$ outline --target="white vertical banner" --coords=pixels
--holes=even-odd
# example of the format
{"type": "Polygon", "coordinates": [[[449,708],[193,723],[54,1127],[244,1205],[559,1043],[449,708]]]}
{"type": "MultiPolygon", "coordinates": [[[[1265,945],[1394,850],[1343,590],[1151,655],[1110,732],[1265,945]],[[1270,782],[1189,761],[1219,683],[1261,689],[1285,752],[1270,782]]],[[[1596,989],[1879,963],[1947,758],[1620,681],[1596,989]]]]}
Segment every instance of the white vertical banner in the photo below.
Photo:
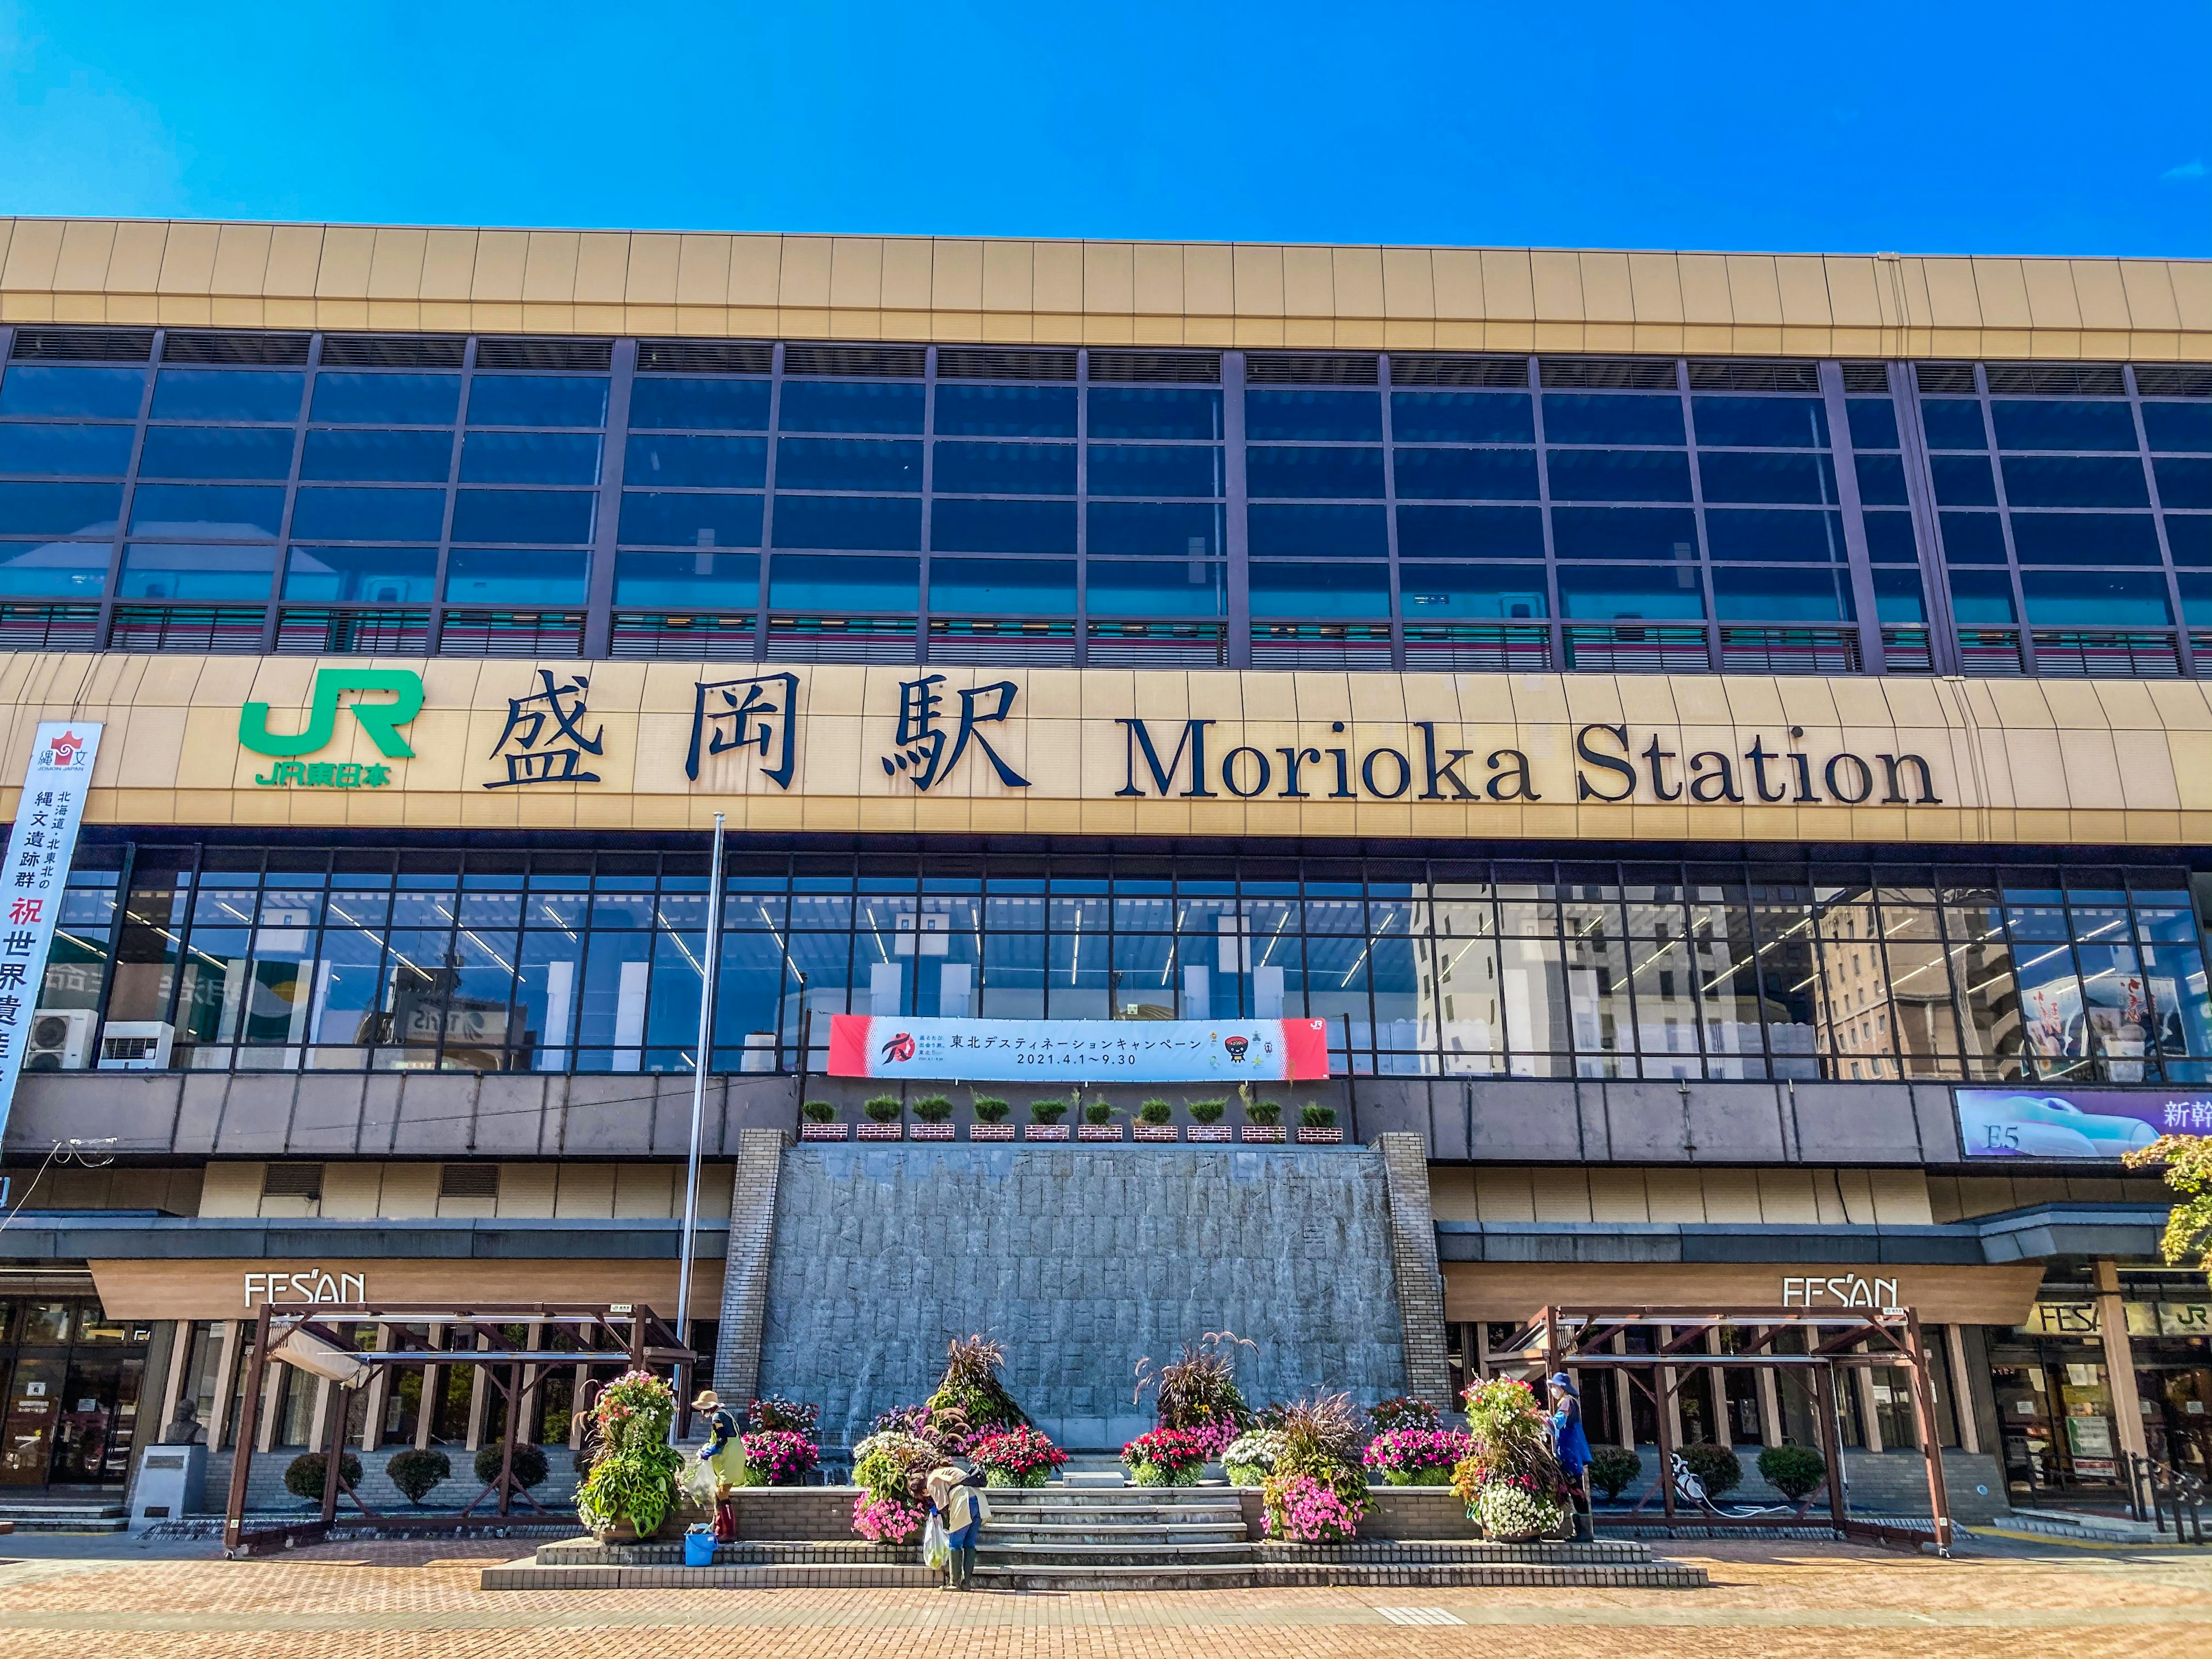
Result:
{"type": "Polygon", "coordinates": [[[100,722],[46,722],[38,726],[17,812],[0,872],[0,1134],[4,1134],[33,1018],[42,991],[45,970],[87,799],[102,727],[100,722]]]}

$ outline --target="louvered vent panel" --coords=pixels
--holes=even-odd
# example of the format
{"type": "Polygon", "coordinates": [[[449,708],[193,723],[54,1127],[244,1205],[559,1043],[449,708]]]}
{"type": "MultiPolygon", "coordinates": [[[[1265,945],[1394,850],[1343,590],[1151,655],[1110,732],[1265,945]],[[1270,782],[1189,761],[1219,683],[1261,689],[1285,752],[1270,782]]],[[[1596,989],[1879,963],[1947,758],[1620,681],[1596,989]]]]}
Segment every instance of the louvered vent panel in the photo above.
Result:
{"type": "Polygon", "coordinates": [[[2212,365],[2136,365],[2135,374],[2138,392],[2144,397],[2212,397],[2212,365]]]}
{"type": "Polygon", "coordinates": [[[785,369],[787,375],[884,378],[918,378],[924,374],[926,353],[921,347],[795,344],[786,347],[785,369]]]}
{"type": "Polygon", "coordinates": [[[162,349],[163,362],[211,364],[295,366],[308,362],[310,337],[304,333],[224,333],[172,330],[165,336],[162,349]]]}
{"type": "Polygon", "coordinates": [[[1092,349],[1089,354],[1090,379],[1094,382],[1156,382],[1214,384],[1220,380],[1220,354],[1211,352],[1154,352],[1092,349]]]}
{"type": "Polygon", "coordinates": [[[1369,354],[1255,354],[1247,360],[1247,383],[1257,386],[1371,386],[1379,382],[1378,358],[1369,354]]]}
{"type": "Polygon", "coordinates": [[[1528,383],[1528,360],[1524,356],[1491,357],[1396,355],[1390,356],[1390,377],[1393,386],[1492,387],[1525,388],[1528,383]]]}
{"type": "Polygon", "coordinates": [[[733,341],[649,340],[639,343],[638,370],[647,373],[724,374],[754,375],[768,374],[772,368],[772,346],[766,343],[733,341]]]}
{"type": "Polygon", "coordinates": [[[1817,362],[1805,360],[1722,359],[1690,362],[1689,367],[1690,386],[1695,391],[1796,392],[1816,392],[1820,390],[1817,362]]]}
{"type": "Polygon", "coordinates": [[[969,380],[1045,381],[1069,381],[1076,379],[1077,355],[1073,349],[996,349],[939,347],[938,357],[939,378],[969,380]]]}
{"type": "Polygon", "coordinates": [[[580,340],[526,337],[519,338],[483,338],[478,341],[476,362],[477,369],[550,370],[577,372],[605,372],[611,366],[611,343],[609,340],[580,340]]]}
{"type": "Polygon", "coordinates": [[[2124,396],[2125,389],[2121,367],[2115,363],[1992,363],[1986,366],[1988,383],[1992,395],[2069,396],[2124,396]]]}
{"type": "Polygon", "coordinates": [[[272,1163],[265,1165],[262,1191],[264,1196],[319,1200],[322,1191],[325,1164],[319,1163],[272,1163]]]}
{"type": "Polygon", "coordinates": [[[459,368],[464,363],[465,340],[459,336],[325,335],[321,360],[324,368],[459,368]]]}
{"type": "Polygon", "coordinates": [[[1887,363],[1881,362],[1847,362],[1841,363],[1844,388],[1847,394],[1887,394],[1889,391],[1887,363]]]}
{"type": "Polygon", "coordinates": [[[118,329],[59,329],[25,327],[17,329],[10,356],[19,361],[76,362],[147,362],[152,356],[153,337],[152,330],[118,329]]]}
{"type": "Polygon", "coordinates": [[[470,1163],[466,1164],[447,1164],[441,1166],[439,1194],[441,1198],[497,1198],[499,1191],[500,1165],[490,1163],[470,1163]]]}
{"type": "Polygon", "coordinates": [[[1937,363],[1922,362],[1915,366],[1918,390],[1924,394],[1973,395],[1977,391],[1972,367],[1970,363],[1937,363]]]}
{"type": "Polygon", "coordinates": [[[1540,360],[1540,384],[1547,389],[1672,390],[1676,386],[1676,368],[1672,359],[1615,358],[1547,358],[1540,360]]]}

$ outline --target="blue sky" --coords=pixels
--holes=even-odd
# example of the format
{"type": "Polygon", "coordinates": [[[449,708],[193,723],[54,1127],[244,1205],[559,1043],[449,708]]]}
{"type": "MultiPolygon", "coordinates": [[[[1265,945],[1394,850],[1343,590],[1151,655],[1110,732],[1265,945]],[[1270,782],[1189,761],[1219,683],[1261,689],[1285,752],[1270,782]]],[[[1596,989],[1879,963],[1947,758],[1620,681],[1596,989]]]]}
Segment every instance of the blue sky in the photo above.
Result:
{"type": "Polygon", "coordinates": [[[2212,0],[2103,6],[2008,3],[1531,4],[1134,3],[1089,7],[966,0],[900,6],[853,0],[793,5],[178,4],[0,0],[0,212],[561,226],[1741,249],[2212,255],[2212,0]]]}

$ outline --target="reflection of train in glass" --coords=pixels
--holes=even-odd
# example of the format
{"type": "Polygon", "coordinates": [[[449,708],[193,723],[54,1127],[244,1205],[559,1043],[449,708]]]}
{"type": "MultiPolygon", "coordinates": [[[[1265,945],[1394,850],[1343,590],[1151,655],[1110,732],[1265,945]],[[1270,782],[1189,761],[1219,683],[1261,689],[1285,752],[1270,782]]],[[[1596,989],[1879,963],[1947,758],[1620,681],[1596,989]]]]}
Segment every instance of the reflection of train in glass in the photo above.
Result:
{"type": "Polygon", "coordinates": [[[2156,1139],[2156,1131],[2141,1117],[2089,1113],[2064,1098],[2012,1092],[1960,1090],[1958,1096],[1961,1127],[1968,1156],[2018,1156],[2110,1160],[2156,1139]]]}

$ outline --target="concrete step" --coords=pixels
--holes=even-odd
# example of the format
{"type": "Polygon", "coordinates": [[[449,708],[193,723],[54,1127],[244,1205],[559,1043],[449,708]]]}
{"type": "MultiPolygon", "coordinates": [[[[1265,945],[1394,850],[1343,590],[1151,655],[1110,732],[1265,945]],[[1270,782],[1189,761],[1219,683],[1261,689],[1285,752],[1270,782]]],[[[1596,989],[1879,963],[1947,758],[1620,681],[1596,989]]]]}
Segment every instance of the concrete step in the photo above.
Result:
{"type": "Polygon", "coordinates": [[[927,1588],[939,1583],[940,1575],[920,1565],[918,1548],[910,1565],[716,1565],[697,1568],[672,1565],[547,1565],[531,1557],[483,1569],[478,1585],[483,1590],[689,1589],[769,1589],[927,1588]]]}
{"type": "Polygon", "coordinates": [[[978,1562],[1008,1567],[1046,1565],[1181,1567],[1248,1561],[1254,1559],[1252,1544],[1245,1541],[1174,1545],[1160,1547],[1109,1543],[996,1544],[984,1540],[978,1547],[978,1562]]]}
{"type": "Polygon", "coordinates": [[[2016,1509],[1990,1525],[1992,1529],[2021,1532],[2085,1541],[2153,1544],[2173,1537],[2170,1532],[2163,1534],[2150,1522],[2081,1511],[2016,1509]]]}
{"type": "Polygon", "coordinates": [[[985,1496],[994,1511],[1026,1514],[1040,1510],[1068,1510],[1091,1514],[1133,1512],[1176,1512],[1199,1510],[1241,1513],[1240,1499],[1227,1489],[1183,1489],[1125,1488],[1117,1491],[1046,1488],[988,1490],[985,1496]]]}
{"type": "Polygon", "coordinates": [[[979,1555],[975,1581],[986,1588],[1063,1593],[1249,1588],[1257,1581],[1255,1576],[1260,1570],[1248,1560],[1204,1565],[1156,1563],[1111,1565],[1024,1564],[1002,1565],[983,1563],[979,1555]]]}
{"type": "Polygon", "coordinates": [[[21,1499],[0,1501],[0,1522],[8,1523],[11,1531],[20,1533],[113,1533],[126,1530],[129,1520],[128,1506],[119,1499],[111,1502],[104,1500],[40,1500],[21,1499]]]}
{"type": "Polygon", "coordinates": [[[994,1522],[984,1527],[978,1540],[982,1547],[1020,1544],[1095,1543],[1127,1546],[1147,1545],[1165,1547],[1190,1544],[1245,1541],[1247,1532],[1242,1522],[1215,1524],[1112,1524],[1101,1522],[1039,1525],[1008,1525],[994,1522]]]}

